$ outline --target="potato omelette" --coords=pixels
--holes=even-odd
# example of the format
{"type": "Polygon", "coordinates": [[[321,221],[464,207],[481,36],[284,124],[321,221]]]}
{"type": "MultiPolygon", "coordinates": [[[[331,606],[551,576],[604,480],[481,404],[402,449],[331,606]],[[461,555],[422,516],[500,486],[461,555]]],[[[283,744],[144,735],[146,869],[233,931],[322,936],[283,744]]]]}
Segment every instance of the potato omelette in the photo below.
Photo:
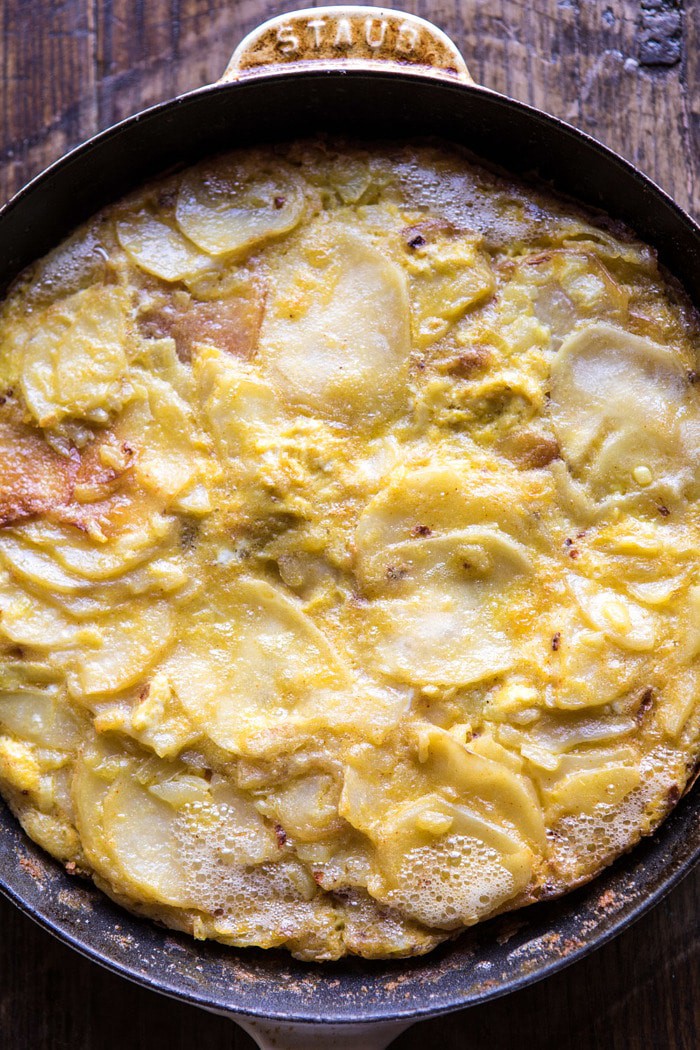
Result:
{"type": "Polygon", "coordinates": [[[421,954],[472,923],[579,886],[656,827],[690,783],[700,747],[700,383],[700,326],[680,288],[660,270],[654,251],[608,219],[476,164],[456,148],[312,140],[285,146],[238,150],[155,182],[101,212],[19,278],[0,307],[0,790],[32,839],[127,908],[176,929],[236,946],[286,947],[301,959],[384,958],[421,954]]]}

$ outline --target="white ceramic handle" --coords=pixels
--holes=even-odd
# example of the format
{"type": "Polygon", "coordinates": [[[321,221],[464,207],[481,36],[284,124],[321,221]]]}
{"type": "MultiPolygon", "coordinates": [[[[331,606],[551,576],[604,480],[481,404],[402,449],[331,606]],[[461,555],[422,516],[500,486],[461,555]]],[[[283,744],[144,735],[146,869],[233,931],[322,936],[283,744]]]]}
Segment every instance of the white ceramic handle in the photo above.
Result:
{"type": "Polygon", "coordinates": [[[362,6],[339,6],[304,9],[272,18],[251,32],[236,49],[220,82],[238,81],[255,76],[266,76],[314,67],[329,69],[364,69],[381,67],[388,71],[408,72],[454,81],[473,82],[463,57],[451,39],[429,21],[405,12],[362,6]]]}
{"type": "Polygon", "coordinates": [[[370,1024],[327,1025],[321,1024],[287,1024],[235,1018],[255,1041],[260,1050],[384,1050],[410,1025],[405,1022],[381,1022],[370,1024]]]}

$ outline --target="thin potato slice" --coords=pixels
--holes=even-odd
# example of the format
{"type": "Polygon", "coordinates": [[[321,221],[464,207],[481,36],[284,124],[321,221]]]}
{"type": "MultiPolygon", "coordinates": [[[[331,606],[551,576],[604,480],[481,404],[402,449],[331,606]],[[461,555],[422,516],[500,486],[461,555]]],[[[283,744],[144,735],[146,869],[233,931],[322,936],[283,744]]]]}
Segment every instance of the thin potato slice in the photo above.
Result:
{"type": "Polygon", "coordinates": [[[97,874],[113,883],[116,882],[112,859],[104,836],[103,815],[103,804],[115,778],[95,771],[104,755],[99,748],[82,753],[77,757],[71,788],[71,793],[76,815],[76,824],[80,837],[82,850],[87,860],[97,874]]]}
{"type": "Polygon", "coordinates": [[[150,211],[144,209],[138,212],[129,212],[116,223],[117,236],[121,245],[136,265],[146,272],[169,282],[180,281],[200,276],[212,268],[214,264],[209,256],[202,252],[180,232],[165,221],[154,216],[150,211]]]}
{"type": "Polygon", "coordinates": [[[487,811],[497,811],[500,817],[499,827],[514,828],[520,838],[541,850],[546,850],[545,828],[540,804],[531,782],[502,763],[484,756],[459,743],[447,731],[432,726],[426,733],[419,731],[419,748],[427,748],[426,772],[434,782],[455,787],[462,799],[469,799],[473,805],[480,804],[487,811]]]}
{"type": "Polygon", "coordinates": [[[28,593],[18,593],[16,588],[0,589],[0,635],[20,646],[28,646],[41,649],[54,648],[65,649],[92,642],[95,638],[92,629],[74,621],[52,605],[41,601],[28,593]]]}
{"type": "Polygon", "coordinates": [[[610,641],[624,649],[636,652],[650,651],[657,645],[659,629],[657,619],[652,612],[632,601],[618,591],[611,588],[603,588],[584,578],[570,574],[568,578],[568,584],[585,618],[591,627],[604,633],[610,641]]]}
{"type": "Polygon", "coordinates": [[[287,402],[325,416],[360,423],[393,414],[404,398],[402,387],[406,379],[410,341],[409,306],[404,272],[363,238],[334,227],[309,238],[278,261],[271,279],[271,290],[260,338],[260,355],[278,391],[287,402]]]}
{"type": "Polygon", "coordinates": [[[575,333],[563,343],[552,368],[551,397],[552,420],[562,453],[573,475],[589,484],[594,496],[601,498],[617,492],[634,494],[661,482],[676,488],[687,482],[695,459],[695,447],[686,440],[683,422],[691,411],[697,416],[696,397],[691,391],[683,365],[668,348],[609,325],[596,324],[575,333]]]}
{"type": "MultiPolygon", "coordinates": [[[[430,537],[463,530],[468,527],[497,528],[516,537],[523,531],[523,497],[506,499],[502,486],[486,472],[475,478],[460,461],[438,462],[412,470],[410,464],[394,472],[390,482],[378,495],[368,502],[358,523],[357,544],[363,556],[371,556],[373,552],[419,537],[430,537]]],[[[519,483],[513,476],[510,490],[518,489],[519,483]]]]}
{"type": "Polygon", "coordinates": [[[447,333],[451,325],[468,311],[491,296],[496,286],[495,277],[487,259],[480,249],[478,242],[470,240],[451,227],[438,224],[424,223],[406,230],[408,243],[406,267],[411,276],[411,299],[413,336],[414,346],[426,348],[447,333]]]}
{"type": "Polygon", "coordinates": [[[505,832],[496,821],[486,821],[465,807],[452,804],[437,796],[427,796],[415,803],[399,808],[382,828],[378,840],[381,874],[370,879],[369,888],[373,896],[396,907],[418,921],[430,926],[451,929],[475,923],[491,914],[525,889],[533,877],[534,854],[516,835],[505,832]]]}
{"type": "Polygon", "coordinates": [[[44,309],[28,339],[21,358],[21,390],[30,413],[41,427],[51,426],[68,417],[103,423],[123,404],[128,391],[126,359],[128,299],[120,289],[90,287],[44,309]]]}
{"type": "Polygon", "coordinates": [[[62,697],[55,692],[46,690],[42,692],[0,693],[0,731],[11,734],[20,739],[34,743],[40,746],[68,752],[78,744],[80,737],[78,722],[67,707],[62,697]]]}
{"type": "Polygon", "coordinates": [[[536,318],[550,329],[553,349],[558,348],[562,340],[575,328],[581,317],[592,320],[601,320],[624,323],[628,315],[628,294],[613,278],[596,254],[573,247],[529,255],[518,263],[516,282],[523,285],[532,301],[536,318]]]}
{"type": "Polygon", "coordinates": [[[373,649],[382,672],[398,682],[415,685],[466,686],[508,670],[518,658],[518,648],[511,640],[512,587],[531,566],[524,546],[499,527],[499,518],[515,532],[522,532],[522,510],[497,498],[492,484],[467,486],[456,465],[400,472],[395,482],[370,502],[357,527],[358,575],[367,594],[373,598],[365,617],[365,659],[373,649]]]}
{"type": "Polygon", "coordinates": [[[260,865],[279,860],[282,848],[273,827],[265,821],[249,798],[219,774],[212,777],[210,797],[205,809],[186,809],[182,817],[181,843],[190,857],[198,856],[203,862],[209,850],[209,862],[212,866],[218,864],[247,866],[260,865]],[[202,835],[202,826],[206,827],[206,834],[202,835]]]}
{"type": "Polygon", "coordinates": [[[96,582],[109,580],[130,571],[153,555],[159,546],[167,547],[174,533],[174,518],[158,513],[150,513],[145,519],[131,524],[107,546],[101,543],[92,542],[76,529],[58,526],[46,522],[31,523],[15,531],[15,535],[20,536],[41,549],[52,555],[63,569],[81,578],[96,582]]]}
{"type": "Polygon", "coordinates": [[[563,815],[568,814],[577,815],[594,813],[598,806],[616,806],[623,802],[626,796],[638,787],[641,779],[638,763],[632,764],[611,764],[594,769],[582,770],[570,773],[556,782],[543,793],[546,813],[548,822],[553,822],[563,815]]]}
{"type": "MultiPolygon", "coordinates": [[[[203,480],[216,476],[218,469],[209,456],[210,444],[205,434],[199,430],[191,406],[165,381],[144,373],[140,374],[136,396],[123,415],[120,424],[120,433],[135,450],[134,476],[137,483],[159,502],[163,509],[185,512],[197,512],[197,507],[180,506],[180,501],[194,490],[203,480]]],[[[209,502],[204,493],[204,512],[209,509],[209,502]]]]}
{"type": "MultiPolygon", "coordinates": [[[[245,578],[206,596],[208,605],[181,627],[180,641],[163,666],[191,720],[222,748],[239,751],[248,733],[283,722],[295,714],[334,717],[334,707],[341,695],[351,689],[351,677],[322,633],[292,600],[265,581],[245,578]]],[[[352,719],[352,703],[344,710],[345,719],[352,719]]]]}
{"type": "Polygon", "coordinates": [[[230,159],[200,165],[186,173],[180,185],[176,209],[176,218],[181,229],[194,244],[212,256],[241,253],[264,241],[288,232],[300,222],[304,204],[304,198],[298,178],[281,164],[243,168],[230,159]]]}
{"type": "Polygon", "coordinates": [[[119,692],[139,682],[150,669],[166,647],[171,637],[174,617],[169,605],[163,601],[134,602],[128,609],[126,616],[118,616],[98,626],[99,645],[95,648],[85,650],[69,660],[68,688],[76,700],[83,702],[95,697],[119,692]]]}
{"type": "Polygon", "coordinates": [[[121,775],[114,783],[102,801],[102,821],[104,841],[110,860],[121,881],[127,885],[131,894],[142,900],[160,902],[176,907],[186,908],[192,904],[186,889],[185,869],[181,861],[181,849],[177,832],[178,816],[176,811],[136,782],[131,775],[121,775]]]}
{"type": "Polygon", "coordinates": [[[61,595],[76,595],[89,592],[90,582],[84,578],[77,577],[60,566],[51,554],[22,542],[19,537],[9,534],[0,536],[0,558],[13,575],[41,589],[46,589],[61,595]]]}
{"type": "Polygon", "coordinates": [[[205,419],[220,452],[226,459],[256,454],[255,437],[261,433],[271,433],[274,426],[284,421],[285,416],[279,400],[268,384],[259,379],[247,366],[221,351],[213,348],[204,348],[196,356],[193,369],[204,408],[205,419]]]}
{"type": "Polygon", "coordinates": [[[517,651],[504,632],[495,627],[488,614],[478,610],[485,595],[466,591],[464,595],[442,595],[439,590],[426,588],[405,599],[375,601],[366,619],[369,630],[366,644],[365,659],[373,649],[376,654],[379,669],[392,680],[414,686],[467,686],[503,673],[516,663],[517,651]]]}

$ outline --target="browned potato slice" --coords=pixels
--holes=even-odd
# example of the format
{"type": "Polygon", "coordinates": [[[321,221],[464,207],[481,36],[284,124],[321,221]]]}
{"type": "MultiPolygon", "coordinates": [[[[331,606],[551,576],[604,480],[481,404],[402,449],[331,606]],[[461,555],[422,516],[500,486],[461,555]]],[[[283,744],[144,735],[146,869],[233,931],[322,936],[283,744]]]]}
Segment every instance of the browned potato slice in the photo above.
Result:
{"type": "Polygon", "coordinates": [[[62,455],[48,445],[41,433],[21,422],[20,413],[1,407],[0,412],[0,461],[2,465],[0,472],[0,527],[14,523],[37,514],[50,512],[64,506],[71,498],[78,465],[76,458],[62,455]]]}

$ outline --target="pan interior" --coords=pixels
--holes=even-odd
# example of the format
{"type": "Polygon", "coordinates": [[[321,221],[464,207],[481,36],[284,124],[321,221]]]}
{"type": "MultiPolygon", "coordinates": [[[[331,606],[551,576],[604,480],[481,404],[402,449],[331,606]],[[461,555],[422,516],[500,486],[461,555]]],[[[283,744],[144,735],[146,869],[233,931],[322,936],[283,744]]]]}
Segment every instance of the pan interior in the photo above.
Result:
{"type": "MultiPolygon", "coordinates": [[[[563,900],[490,922],[429,957],[396,964],[348,962],[321,969],[293,962],[285,955],[198,945],[126,915],[85,884],[71,880],[25,839],[5,810],[2,814],[2,833],[8,846],[0,862],[0,879],[11,897],[45,926],[94,959],[139,982],[207,1007],[285,1019],[351,1021],[416,1015],[475,1003],[533,980],[574,959],[611,936],[653,903],[688,869],[700,850],[700,810],[692,797],[683,803],[657,834],[588,887],[563,900]],[[341,977],[342,995],[333,984],[341,977]]],[[[478,154],[519,173],[535,169],[558,188],[619,216],[659,248],[663,261],[683,280],[692,296],[700,299],[700,276],[690,264],[697,249],[697,230],[668,199],[601,147],[552,120],[487,92],[365,74],[347,77],[309,76],[205,90],[126,122],[76,152],[30,186],[2,213],[3,249],[0,258],[0,280],[5,286],[25,265],[51,247],[85,216],[155,173],[235,143],[294,137],[320,128],[366,136],[416,137],[431,133],[463,143],[478,154]],[[85,191],[75,195],[76,181],[85,191]]]]}

